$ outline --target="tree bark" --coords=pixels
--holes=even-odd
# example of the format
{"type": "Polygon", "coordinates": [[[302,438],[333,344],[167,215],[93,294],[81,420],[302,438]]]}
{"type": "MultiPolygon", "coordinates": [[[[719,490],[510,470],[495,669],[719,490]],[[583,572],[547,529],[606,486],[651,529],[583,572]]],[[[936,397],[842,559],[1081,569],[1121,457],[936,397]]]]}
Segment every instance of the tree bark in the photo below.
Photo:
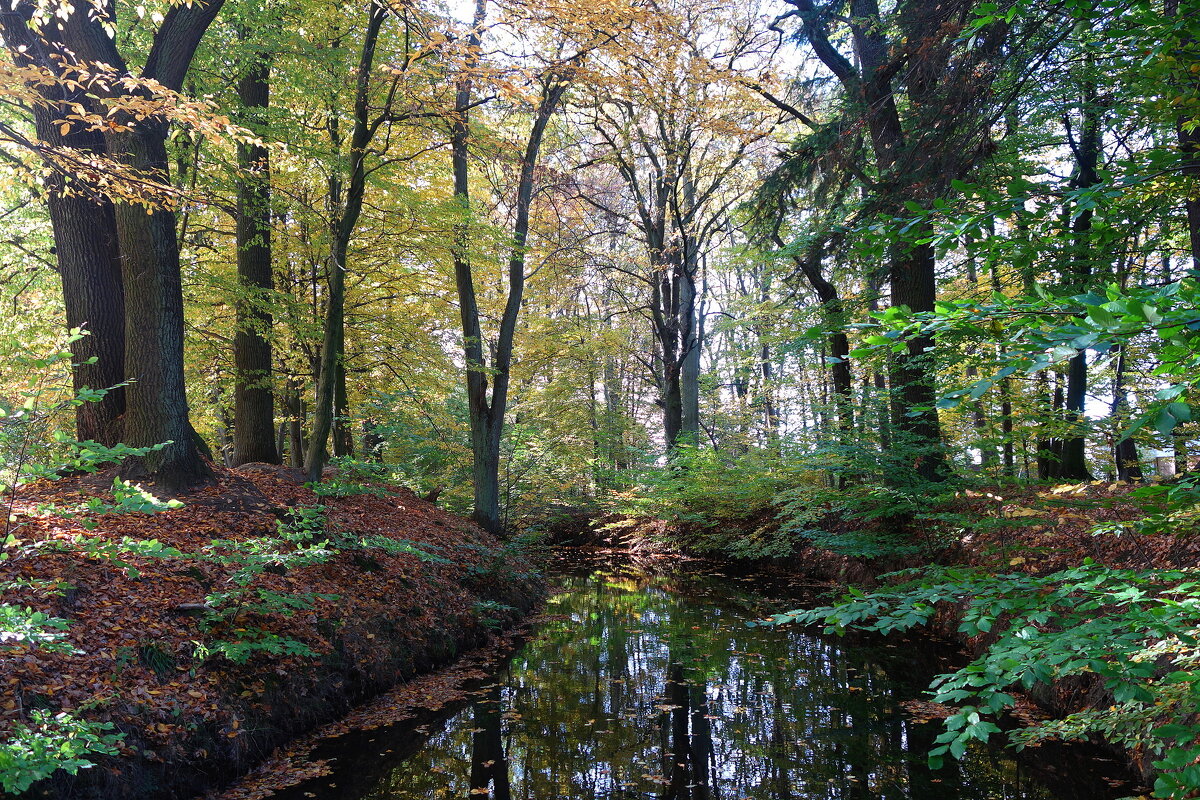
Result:
{"type": "MultiPolygon", "coordinates": [[[[139,206],[125,202],[116,204],[116,226],[122,253],[122,276],[126,291],[125,340],[126,344],[127,406],[124,422],[123,442],[135,447],[167,446],[124,462],[121,472],[126,479],[148,478],[173,491],[181,491],[206,482],[212,472],[201,456],[190,421],[185,385],[183,303],[178,243],[173,212],[164,208],[151,213],[139,206]]],[[[166,123],[145,120],[129,132],[109,135],[113,153],[141,172],[167,178],[166,123]]]]}
{"type": "MultiPolygon", "coordinates": [[[[272,315],[267,304],[273,287],[271,239],[270,172],[268,148],[256,144],[238,143],[239,180],[236,231],[238,287],[234,344],[235,385],[234,390],[234,442],[232,462],[235,466],[249,462],[279,463],[280,459],[274,436],[274,392],[272,382],[272,348],[268,335],[273,324],[272,315]]],[[[270,96],[270,62],[258,56],[238,82],[238,96],[246,112],[247,122],[263,123],[270,96]]]]}
{"type": "MultiPolygon", "coordinates": [[[[1069,480],[1092,480],[1092,475],[1086,463],[1086,419],[1084,414],[1088,381],[1087,351],[1081,351],[1069,361],[1065,401],[1065,415],[1074,432],[1061,443],[1061,462],[1056,471],[1058,477],[1069,480]]],[[[1096,186],[1100,181],[1098,170],[1102,147],[1101,112],[1095,79],[1091,72],[1094,68],[1093,58],[1089,54],[1087,67],[1090,72],[1084,79],[1081,113],[1082,123],[1078,140],[1070,142],[1077,163],[1072,182],[1073,188],[1086,189],[1096,186]]],[[[1091,235],[1094,211],[1089,207],[1077,211],[1070,229],[1071,271],[1068,281],[1072,289],[1083,290],[1091,277],[1091,235]]]]}
{"type": "Polygon", "coordinates": [[[1117,441],[1114,446],[1114,460],[1118,480],[1129,481],[1141,480],[1143,476],[1136,444],[1132,438],[1121,436],[1121,430],[1127,420],[1127,404],[1125,385],[1126,362],[1124,345],[1119,345],[1120,349],[1117,358],[1113,381],[1113,400],[1111,410],[1111,415],[1115,424],[1117,441]]]}
{"type": "Polygon", "coordinates": [[[343,356],[336,364],[337,371],[334,402],[334,417],[332,430],[334,455],[340,457],[354,457],[354,439],[350,416],[345,360],[343,356]]]}
{"type": "Polygon", "coordinates": [[[326,450],[336,411],[337,378],[344,356],[345,277],[349,244],[361,213],[366,187],[366,150],[374,133],[369,118],[369,91],[375,53],[381,27],[387,13],[386,7],[379,3],[372,3],[362,47],[356,81],[354,108],[354,124],[350,145],[350,172],[344,208],[331,221],[332,246],[330,256],[326,315],[313,414],[312,432],[306,456],[305,470],[310,481],[318,481],[327,458],[326,450]]]}
{"type": "MultiPolygon", "coordinates": [[[[1200,271],[1200,131],[1195,114],[1184,113],[1176,121],[1177,141],[1181,156],[1182,175],[1192,180],[1193,189],[1184,199],[1186,224],[1188,230],[1192,268],[1200,271]]],[[[1191,74],[1184,72],[1182,80],[1193,85],[1179,87],[1178,91],[1185,95],[1193,95],[1200,87],[1200,77],[1194,70],[1191,74]]],[[[1181,50],[1193,50],[1193,58],[1181,61],[1184,67],[1194,65],[1194,50],[1196,43],[1190,36],[1185,36],[1179,44],[1181,50]]],[[[1179,5],[1178,0],[1164,0],[1164,10],[1167,17],[1174,18],[1178,15],[1179,5]]],[[[1180,108],[1187,108],[1186,104],[1180,108]]]]}
{"type": "MultiPolygon", "coordinates": [[[[183,305],[178,241],[173,210],[160,208],[151,213],[141,206],[126,201],[115,204],[115,227],[121,255],[122,282],[125,288],[125,358],[127,387],[123,442],[136,447],[160,447],[143,456],[128,458],[120,470],[125,478],[150,478],[169,491],[177,492],[208,481],[212,469],[203,459],[196,434],[190,423],[184,379],[183,342],[183,305]]],[[[201,38],[220,10],[224,0],[212,0],[204,4],[174,6],[168,11],[153,40],[142,76],[179,91],[201,38]]],[[[170,183],[166,139],[169,125],[162,117],[135,120],[122,113],[117,121],[130,125],[126,130],[114,129],[104,135],[109,153],[145,176],[165,184],[170,183]]],[[[61,23],[63,42],[81,60],[108,64],[119,72],[128,71],[124,60],[98,15],[73,13],[61,23]]]]}
{"type": "MultiPolygon", "coordinates": [[[[64,302],[68,330],[83,329],[89,334],[71,343],[73,387],[77,393],[84,389],[107,389],[101,400],[76,406],[76,439],[112,446],[121,440],[121,418],[125,409],[124,291],[122,282],[113,203],[85,183],[54,175],[47,186],[47,202],[64,302]]],[[[102,156],[108,153],[103,134],[73,125],[63,134],[59,121],[67,114],[66,103],[80,103],[90,112],[97,112],[97,103],[82,89],[58,86],[41,89],[48,105],[32,108],[38,139],[53,147],[65,147],[102,156]]],[[[35,4],[19,3],[16,7],[0,6],[0,32],[15,64],[59,71],[62,63],[50,58],[51,53],[63,55],[63,42],[56,26],[44,26],[36,33],[27,23],[35,4]]]]}

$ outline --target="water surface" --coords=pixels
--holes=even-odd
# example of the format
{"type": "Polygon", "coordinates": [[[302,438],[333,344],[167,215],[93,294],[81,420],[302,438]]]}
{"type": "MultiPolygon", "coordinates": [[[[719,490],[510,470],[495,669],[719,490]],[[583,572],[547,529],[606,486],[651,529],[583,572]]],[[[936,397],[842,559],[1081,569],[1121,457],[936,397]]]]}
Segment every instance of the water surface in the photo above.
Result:
{"type": "Polygon", "coordinates": [[[931,772],[924,759],[941,726],[915,721],[901,704],[916,699],[938,666],[935,646],[928,642],[849,642],[812,635],[796,628],[748,628],[745,623],[780,608],[780,599],[766,599],[756,581],[719,575],[666,574],[610,565],[563,575],[546,611],[557,618],[544,624],[471,704],[430,725],[389,729],[335,741],[319,756],[337,758],[338,771],[328,779],[300,787],[294,795],[329,800],[479,798],[510,800],[657,798],[664,800],[848,800],[862,798],[929,800],[1105,800],[1130,793],[1109,777],[1120,769],[1094,752],[1042,747],[1018,760],[1003,747],[974,747],[964,760],[931,772]]]}

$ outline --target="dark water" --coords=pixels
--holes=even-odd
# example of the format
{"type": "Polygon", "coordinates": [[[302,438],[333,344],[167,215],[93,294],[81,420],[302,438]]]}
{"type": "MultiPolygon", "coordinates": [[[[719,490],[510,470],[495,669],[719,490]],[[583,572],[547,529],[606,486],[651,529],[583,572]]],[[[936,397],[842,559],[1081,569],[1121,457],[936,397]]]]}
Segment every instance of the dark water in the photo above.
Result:
{"type": "Polygon", "coordinates": [[[1129,788],[1116,785],[1117,765],[1095,753],[1060,747],[1033,749],[1019,761],[1004,747],[975,747],[964,760],[931,773],[924,758],[941,726],[914,722],[899,703],[918,697],[932,674],[946,667],[933,662],[930,643],[850,643],[809,635],[795,628],[748,628],[744,623],[780,607],[780,601],[764,599],[755,582],[723,576],[665,575],[609,566],[562,577],[563,591],[550,599],[547,612],[563,619],[545,624],[471,705],[421,728],[396,728],[337,740],[319,756],[337,758],[338,771],[328,779],[298,787],[293,797],[458,799],[657,798],[664,800],[771,800],[883,798],[1003,800],[1100,800],[1128,795],[1129,788]]]}

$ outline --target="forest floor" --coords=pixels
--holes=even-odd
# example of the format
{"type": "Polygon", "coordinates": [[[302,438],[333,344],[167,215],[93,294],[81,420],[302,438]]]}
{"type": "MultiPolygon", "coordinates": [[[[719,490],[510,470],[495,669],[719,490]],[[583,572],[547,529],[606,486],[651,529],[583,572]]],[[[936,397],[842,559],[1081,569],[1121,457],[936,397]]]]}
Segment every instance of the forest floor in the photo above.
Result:
{"type": "MultiPolygon", "coordinates": [[[[108,732],[122,734],[114,755],[91,758],[97,765],[72,777],[60,770],[32,791],[75,798],[190,797],[223,784],[269,757],[274,749],[304,731],[344,716],[354,705],[474,649],[461,671],[505,645],[502,633],[537,602],[544,588],[522,555],[471,524],[395,487],[355,485],[320,498],[286,470],[264,466],[219,473],[217,483],[183,498],[184,506],[148,513],[154,505],[137,497],[124,503],[125,513],[86,504],[114,485],[111,472],[22,487],[12,507],[12,533],[0,569],[5,603],[43,614],[41,629],[0,644],[0,741],[38,728],[29,722],[41,711],[112,725],[108,732]]],[[[417,694],[425,708],[449,700],[456,678],[450,673],[436,680],[410,683],[374,712],[392,719],[409,712],[417,694]]],[[[289,757],[281,750],[261,773],[259,784],[288,769],[289,757]]]]}

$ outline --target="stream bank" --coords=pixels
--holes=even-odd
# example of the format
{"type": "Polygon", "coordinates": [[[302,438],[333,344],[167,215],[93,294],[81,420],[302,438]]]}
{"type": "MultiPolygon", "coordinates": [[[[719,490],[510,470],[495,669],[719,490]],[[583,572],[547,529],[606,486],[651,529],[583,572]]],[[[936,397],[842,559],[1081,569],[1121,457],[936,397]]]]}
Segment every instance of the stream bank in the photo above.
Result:
{"type": "Polygon", "coordinates": [[[23,796],[106,800],[194,797],[244,773],[290,739],[322,723],[340,718],[356,704],[451,661],[468,650],[491,647],[543,596],[542,580],[520,552],[402,488],[339,483],[319,497],[286,470],[264,466],[220,473],[217,483],[188,495],[180,509],[94,515],[70,512],[113,476],[99,475],[29,486],[17,500],[17,555],[0,565],[5,603],[33,609],[63,623],[52,647],[8,641],[0,651],[4,696],[0,708],[0,730],[13,737],[39,708],[119,734],[115,755],[88,756],[95,765],[70,775],[60,769],[23,796]]]}
{"type": "MultiPolygon", "coordinates": [[[[882,577],[897,570],[922,567],[973,568],[990,575],[1027,576],[1033,581],[1093,561],[1098,569],[1131,570],[1168,570],[1193,568],[1200,553],[1200,536],[1188,526],[1165,533],[1145,532],[1136,522],[1148,514],[1131,495],[1138,485],[1095,481],[1081,484],[984,487],[944,494],[915,514],[889,518],[882,515],[865,520],[830,514],[820,523],[823,529],[792,538],[792,553],[782,558],[738,559],[713,547],[713,542],[779,542],[779,526],[773,514],[761,513],[742,519],[707,520],[699,508],[685,509],[682,519],[604,518],[595,525],[591,545],[603,548],[627,547],[642,554],[673,557],[702,556],[735,573],[763,571],[802,577],[819,588],[807,607],[826,605],[851,587],[868,590],[889,585],[896,579],[882,577]],[[896,544],[894,548],[879,547],[869,556],[845,546],[838,551],[817,546],[817,542],[896,544]]],[[[1040,718],[1060,719],[1079,712],[1108,711],[1115,698],[1095,672],[1035,684],[1020,697],[1021,705],[1040,718]]],[[[957,644],[971,659],[985,654],[1006,622],[999,618],[992,633],[982,633],[963,622],[969,595],[952,595],[961,601],[942,600],[928,630],[957,644]]],[[[1092,737],[1138,769],[1147,783],[1156,777],[1150,763],[1156,758],[1136,748],[1125,749],[1092,737]]]]}
{"type": "MultiPolygon", "coordinates": [[[[972,745],[966,759],[931,771],[924,757],[940,725],[922,711],[921,690],[932,674],[946,669],[951,651],[925,636],[895,641],[866,636],[826,637],[798,627],[770,628],[747,626],[779,603],[801,602],[811,589],[808,583],[737,575],[694,563],[586,557],[579,551],[562,551],[549,570],[554,586],[539,624],[513,656],[435,716],[328,738],[311,753],[320,774],[278,795],[281,800],[438,800],[467,797],[550,800],[657,798],[696,800],[725,797],[772,800],[819,797],[835,800],[1113,800],[1134,790],[1120,765],[1093,748],[1049,745],[1018,754],[1000,744],[972,745]]],[[[222,800],[259,798],[249,787],[222,800]]]]}

